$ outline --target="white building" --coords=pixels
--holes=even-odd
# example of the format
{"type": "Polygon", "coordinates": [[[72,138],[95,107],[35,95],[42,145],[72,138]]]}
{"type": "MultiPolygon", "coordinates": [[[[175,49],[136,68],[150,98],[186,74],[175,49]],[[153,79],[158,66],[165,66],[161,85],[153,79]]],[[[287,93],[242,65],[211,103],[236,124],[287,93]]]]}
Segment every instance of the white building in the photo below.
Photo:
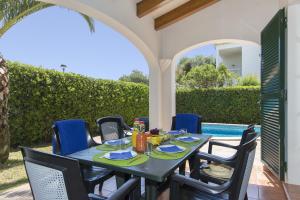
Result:
{"type": "MultiPolygon", "coordinates": [[[[286,168],[284,172],[285,182],[300,185],[300,175],[299,171],[300,161],[300,149],[300,66],[300,0],[223,0],[197,1],[175,0],[164,1],[138,0],[41,0],[44,2],[51,3],[78,11],[101,21],[122,34],[138,48],[147,60],[149,67],[149,109],[150,127],[162,128],[166,130],[170,128],[172,116],[176,113],[176,95],[175,72],[177,62],[180,57],[190,50],[213,43],[230,43],[261,44],[261,32],[281,8],[285,8],[287,15],[287,41],[283,45],[283,41],[268,37],[273,41],[281,42],[278,48],[272,49],[279,55],[277,51],[283,48],[287,53],[286,59],[280,60],[280,66],[286,62],[286,88],[288,92],[280,91],[283,96],[287,94],[285,116],[286,126],[278,126],[278,120],[274,123],[277,127],[286,129],[284,135],[285,145],[280,146],[281,150],[285,156],[286,168]]],[[[271,75],[264,78],[272,85],[272,81],[278,81],[278,76],[271,75]]],[[[246,65],[247,69],[242,68],[242,73],[251,73],[244,70],[252,71],[251,66],[246,65]]],[[[279,73],[275,65],[275,70],[270,72],[279,73]]],[[[286,23],[285,18],[280,23],[286,23]]]]}
{"type": "Polygon", "coordinates": [[[243,77],[249,75],[253,75],[257,77],[258,78],[260,78],[261,64],[261,58],[260,54],[261,50],[260,46],[255,44],[239,44],[229,43],[225,43],[223,44],[217,44],[215,45],[216,49],[216,66],[218,67],[222,64],[224,64],[230,71],[235,73],[238,75],[243,77]]]}

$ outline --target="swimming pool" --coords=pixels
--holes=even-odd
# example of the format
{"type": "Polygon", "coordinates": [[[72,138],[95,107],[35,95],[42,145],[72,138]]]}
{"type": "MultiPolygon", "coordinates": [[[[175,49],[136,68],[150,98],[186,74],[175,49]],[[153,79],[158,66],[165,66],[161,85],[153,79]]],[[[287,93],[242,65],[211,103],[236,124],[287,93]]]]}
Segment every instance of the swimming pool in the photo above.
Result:
{"type": "MultiPolygon", "coordinates": [[[[202,133],[205,135],[210,135],[214,137],[241,137],[241,136],[243,132],[247,127],[247,125],[237,124],[226,124],[208,123],[202,123],[202,133]]],[[[260,126],[256,125],[255,127],[255,131],[260,134],[260,126]]]]}

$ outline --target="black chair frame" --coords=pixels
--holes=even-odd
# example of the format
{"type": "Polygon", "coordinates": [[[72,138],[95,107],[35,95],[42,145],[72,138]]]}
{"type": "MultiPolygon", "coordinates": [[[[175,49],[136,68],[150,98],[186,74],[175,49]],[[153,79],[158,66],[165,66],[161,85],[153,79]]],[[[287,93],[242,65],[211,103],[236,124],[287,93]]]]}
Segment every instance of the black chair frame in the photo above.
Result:
{"type": "MultiPolygon", "coordinates": [[[[255,150],[257,144],[256,140],[258,135],[254,132],[249,135],[247,142],[242,145],[239,150],[238,153],[237,161],[235,165],[235,169],[232,176],[229,180],[225,182],[221,185],[213,185],[191,178],[176,174],[171,176],[171,183],[170,200],[184,200],[189,198],[182,197],[182,195],[190,195],[194,196],[193,199],[227,199],[234,200],[239,199],[241,189],[245,190],[245,188],[242,188],[243,184],[243,178],[245,174],[247,169],[248,159],[251,152],[255,150]]],[[[247,193],[245,193],[244,199],[247,199],[247,193]]]]}
{"type": "MultiPolygon", "coordinates": [[[[36,151],[32,149],[25,147],[20,147],[22,152],[25,167],[26,167],[25,162],[26,161],[61,171],[64,177],[67,195],[69,200],[106,200],[126,200],[124,199],[136,200],[140,199],[140,178],[132,178],[120,187],[112,196],[108,198],[90,193],[90,194],[87,193],[83,183],[79,162],[75,159],[65,157],[57,155],[36,151]]],[[[31,183],[29,178],[28,178],[31,188],[32,193],[34,196],[31,183]]]]}
{"type": "Polygon", "coordinates": [[[102,143],[103,142],[105,141],[105,137],[103,132],[101,126],[103,123],[111,122],[115,122],[117,125],[117,129],[118,139],[124,138],[125,137],[124,130],[124,120],[118,116],[107,116],[109,117],[105,117],[97,119],[96,122],[98,127],[98,131],[101,138],[102,143]]]}
{"type": "Polygon", "coordinates": [[[248,127],[243,133],[242,137],[240,141],[239,145],[231,145],[229,144],[216,141],[210,141],[209,144],[208,153],[202,152],[197,153],[193,162],[193,165],[191,173],[191,177],[196,179],[200,179],[203,181],[208,182],[212,182],[217,184],[221,184],[224,183],[224,180],[213,177],[211,177],[203,173],[200,173],[199,170],[202,166],[203,163],[200,162],[200,160],[206,160],[209,165],[212,162],[225,165],[234,168],[236,165],[238,154],[239,149],[247,142],[248,138],[251,133],[255,132],[254,127],[251,123],[248,127]],[[212,153],[213,146],[220,146],[226,148],[230,148],[236,150],[236,154],[235,152],[232,156],[225,158],[220,156],[214,155],[212,153]]]}

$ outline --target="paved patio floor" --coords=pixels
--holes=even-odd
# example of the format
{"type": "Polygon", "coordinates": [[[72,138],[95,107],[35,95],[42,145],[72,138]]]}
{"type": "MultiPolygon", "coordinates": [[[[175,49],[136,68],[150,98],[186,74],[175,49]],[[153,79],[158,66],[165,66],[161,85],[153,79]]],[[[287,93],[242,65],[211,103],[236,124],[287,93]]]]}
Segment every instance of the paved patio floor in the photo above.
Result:
{"type": "MultiPolygon", "coordinates": [[[[250,200],[285,200],[286,198],[281,182],[277,181],[277,180],[263,165],[260,161],[260,142],[258,142],[258,146],[256,152],[256,156],[254,166],[252,172],[248,189],[248,196],[250,200]]],[[[31,192],[28,183],[20,186],[6,191],[0,194],[0,200],[32,200],[31,192]]],[[[116,189],[115,179],[112,178],[105,182],[103,189],[103,195],[108,196],[112,194],[116,189]]],[[[233,151],[219,147],[216,147],[213,152],[218,155],[227,156],[231,155],[233,151]]],[[[169,190],[160,195],[159,200],[169,200],[169,190]]],[[[208,145],[205,145],[200,151],[207,151],[208,145]]],[[[237,144],[237,141],[225,141],[231,144],[237,144]]],[[[144,183],[141,184],[144,185],[144,183]]]]}

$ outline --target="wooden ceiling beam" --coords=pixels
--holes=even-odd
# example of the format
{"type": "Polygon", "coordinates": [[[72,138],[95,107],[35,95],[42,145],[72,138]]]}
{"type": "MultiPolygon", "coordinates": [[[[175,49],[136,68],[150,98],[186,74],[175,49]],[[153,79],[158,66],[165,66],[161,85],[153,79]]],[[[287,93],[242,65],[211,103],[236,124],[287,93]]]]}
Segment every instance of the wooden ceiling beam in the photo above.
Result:
{"type": "Polygon", "coordinates": [[[166,0],[143,0],[137,3],[137,16],[140,18],[150,13],[163,5],[166,0]]]}
{"type": "Polygon", "coordinates": [[[160,30],[168,26],[177,22],[182,19],[187,17],[201,10],[206,8],[219,1],[221,0],[191,0],[186,3],[180,6],[161,16],[155,19],[155,30],[160,30]]]}

